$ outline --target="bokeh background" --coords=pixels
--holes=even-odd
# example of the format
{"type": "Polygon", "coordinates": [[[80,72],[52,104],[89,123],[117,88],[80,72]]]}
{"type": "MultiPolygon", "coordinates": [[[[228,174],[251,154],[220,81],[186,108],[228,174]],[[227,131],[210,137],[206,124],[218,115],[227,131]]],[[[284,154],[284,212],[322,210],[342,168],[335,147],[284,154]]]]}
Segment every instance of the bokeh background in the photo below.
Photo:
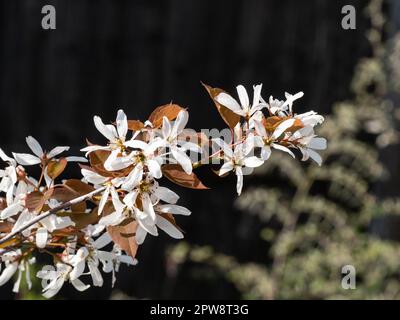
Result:
{"type": "MultiPolygon", "coordinates": [[[[218,179],[206,168],[196,172],[212,190],[194,191],[172,186],[182,197],[180,202],[194,213],[177,221],[187,233],[185,241],[177,242],[163,235],[157,238],[148,238],[138,252],[139,266],[132,268],[121,268],[115,288],[110,285],[80,293],[66,285],[58,298],[71,299],[198,299],[360,299],[400,299],[400,203],[399,199],[400,153],[398,139],[400,68],[400,2],[392,0],[348,1],[308,0],[185,1],[105,0],[15,0],[0,2],[0,145],[7,152],[26,152],[25,137],[33,134],[44,146],[69,145],[77,155],[86,138],[99,143],[103,140],[92,125],[93,114],[112,121],[118,109],[123,108],[131,119],[145,120],[155,107],[172,101],[190,109],[190,128],[223,128],[224,124],[199,81],[233,92],[236,85],[264,84],[263,95],[283,98],[285,92],[305,91],[305,97],[296,103],[295,110],[299,113],[312,109],[326,116],[326,122],[318,132],[329,140],[328,150],[323,153],[325,164],[319,169],[315,164],[299,162],[277,154],[253,177],[246,177],[244,195],[238,200],[235,193],[235,177],[218,179]],[[47,4],[55,5],[57,15],[57,30],[41,29],[41,7],[47,4]],[[357,271],[357,290],[343,290],[341,269],[343,265],[353,265],[357,271]],[[357,15],[357,30],[343,30],[341,8],[348,4],[354,5],[357,15]]],[[[30,293],[24,290],[16,296],[10,293],[12,284],[0,288],[0,298],[35,299],[40,297],[40,284],[30,293]]],[[[72,165],[67,174],[78,176],[80,171],[72,165]]]]}

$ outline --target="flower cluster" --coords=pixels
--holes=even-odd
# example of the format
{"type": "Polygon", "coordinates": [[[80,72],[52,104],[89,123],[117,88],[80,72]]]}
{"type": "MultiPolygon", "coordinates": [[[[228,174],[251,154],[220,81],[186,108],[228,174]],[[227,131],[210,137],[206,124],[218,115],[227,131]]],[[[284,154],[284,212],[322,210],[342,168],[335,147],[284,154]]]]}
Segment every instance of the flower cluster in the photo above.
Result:
{"type": "Polygon", "coordinates": [[[254,86],[253,100],[251,104],[246,89],[240,84],[237,89],[240,104],[230,95],[224,92],[213,91],[208,87],[210,94],[214,94],[217,107],[229,109],[230,113],[223,110],[227,124],[231,124],[233,131],[232,143],[228,144],[220,138],[212,139],[217,145],[217,153],[224,162],[218,173],[222,176],[233,170],[237,177],[237,192],[240,196],[243,185],[243,176],[251,173],[253,169],[262,165],[269,159],[272,149],[283,151],[296,158],[292,150],[297,149],[301,152],[303,161],[313,159],[318,165],[322,165],[322,157],[314,150],[324,150],[327,146],[326,139],[317,137],[314,131],[316,125],[323,123],[324,118],[313,111],[301,114],[293,114],[293,102],[303,96],[303,91],[293,95],[285,93],[286,100],[278,100],[270,96],[268,104],[261,96],[262,85],[254,86]]]}
{"type": "Polygon", "coordinates": [[[27,137],[27,143],[33,154],[13,153],[13,157],[8,157],[0,148],[0,156],[6,167],[0,173],[0,285],[4,284],[18,272],[13,291],[18,292],[23,272],[29,288],[31,284],[29,268],[38,253],[50,255],[54,264],[45,266],[36,275],[42,282],[44,296],[50,298],[57,294],[65,282],[69,282],[80,292],[91,286],[82,278],[89,275],[93,286],[103,286],[102,272],[112,273],[113,284],[120,264],[135,265],[138,246],[143,244],[148,234],[156,237],[161,230],[176,239],[183,239],[183,230],[176,224],[175,216],[192,214],[187,208],[178,205],[179,196],[173,191],[162,185],[165,178],[181,186],[199,190],[207,189],[193,171],[199,166],[219,160],[223,163],[218,172],[221,177],[232,171],[237,175],[237,192],[240,196],[243,185],[243,176],[269,159],[272,149],[283,151],[295,157],[293,150],[300,150],[303,160],[311,158],[321,166],[322,159],[315,150],[326,149],[326,140],[315,135],[313,127],[323,122],[324,118],[313,111],[297,115],[292,110],[293,102],[304,94],[300,93],[294,95],[286,94],[286,101],[281,101],[270,98],[268,104],[261,96],[262,85],[255,86],[252,104],[244,87],[238,85],[239,102],[222,90],[205,86],[221,116],[232,131],[229,141],[216,137],[206,137],[202,134],[186,128],[189,118],[187,110],[175,104],[169,104],[156,108],[145,122],[129,120],[123,111],[119,109],[115,123],[105,124],[99,116],[94,117],[95,128],[107,139],[103,144],[89,144],[82,151],[86,153],[86,157],[61,157],[62,153],[68,151],[69,147],[57,147],[48,152],[43,151],[41,145],[32,137],[27,137]],[[58,180],[70,162],[78,162],[83,177],[76,179],[58,180]],[[38,179],[31,177],[24,167],[40,165],[41,173],[38,179]],[[211,155],[204,157],[204,149],[212,149],[211,155]]]}

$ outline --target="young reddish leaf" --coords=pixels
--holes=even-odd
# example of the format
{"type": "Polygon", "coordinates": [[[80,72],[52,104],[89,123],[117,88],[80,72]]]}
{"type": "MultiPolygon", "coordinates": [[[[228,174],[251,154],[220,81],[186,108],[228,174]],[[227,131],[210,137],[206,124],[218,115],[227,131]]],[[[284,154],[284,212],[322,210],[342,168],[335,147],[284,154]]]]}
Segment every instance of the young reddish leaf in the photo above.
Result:
{"type": "Polygon", "coordinates": [[[7,206],[7,202],[5,198],[1,197],[0,200],[0,210],[4,210],[7,206]]]}
{"type": "Polygon", "coordinates": [[[85,212],[87,208],[86,202],[82,202],[71,206],[71,211],[74,213],[85,212]]]}
{"type": "Polygon", "coordinates": [[[90,224],[96,224],[100,220],[102,216],[105,216],[110,214],[115,211],[115,210],[111,202],[107,202],[105,206],[101,215],[98,214],[98,207],[94,208],[91,212],[88,213],[84,212],[59,212],[58,215],[61,216],[66,216],[70,217],[73,222],[75,222],[75,229],[81,230],[82,229],[86,227],[90,224]]]}
{"type": "Polygon", "coordinates": [[[55,188],[53,194],[52,193],[52,198],[57,200],[61,202],[66,202],[78,197],[89,193],[95,190],[94,187],[85,183],[80,180],[76,179],[65,180],[64,184],[55,188]]]}
{"type": "Polygon", "coordinates": [[[118,226],[111,226],[107,228],[107,230],[115,244],[116,244],[129,255],[133,258],[135,258],[137,252],[138,246],[135,237],[138,224],[135,220],[131,219],[118,226]]]}
{"type": "Polygon", "coordinates": [[[152,123],[154,128],[158,128],[161,127],[163,120],[163,116],[167,117],[169,121],[175,120],[178,115],[180,111],[184,110],[183,108],[176,104],[169,104],[157,107],[151,114],[149,117],[149,121],[152,123]]]}
{"type": "Polygon", "coordinates": [[[134,131],[140,131],[143,127],[144,129],[144,125],[141,121],[137,120],[128,120],[128,129],[134,131]]]}
{"type": "Polygon", "coordinates": [[[200,190],[210,189],[204,185],[193,172],[190,175],[185,172],[180,165],[176,164],[168,164],[163,166],[162,167],[162,171],[166,178],[175,183],[181,186],[188,188],[200,190]]]}
{"type": "Polygon", "coordinates": [[[297,131],[298,130],[302,129],[304,126],[304,125],[300,119],[295,119],[295,121],[293,125],[288,129],[285,131],[293,133],[297,131]]]}
{"type": "Polygon", "coordinates": [[[11,232],[12,228],[13,228],[13,224],[9,222],[1,222],[0,225],[0,233],[7,233],[11,232]]]}
{"type": "Polygon", "coordinates": [[[202,84],[205,88],[214,102],[215,105],[222,118],[227,125],[231,128],[234,128],[240,120],[240,116],[233,112],[229,109],[222,105],[218,103],[215,99],[220,93],[225,92],[221,89],[217,88],[213,88],[203,83],[202,84]]]}
{"type": "Polygon", "coordinates": [[[27,195],[25,199],[25,206],[29,211],[34,212],[40,212],[45,204],[45,202],[51,198],[53,194],[54,190],[53,187],[43,194],[42,192],[38,191],[34,191],[28,194],[27,195]]]}
{"type": "Polygon", "coordinates": [[[102,150],[98,150],[93,152],[89,154],[90,167],[84,166],[85,165],[80,165],[81,168],[83,168],[94,171],[99,174],[105,177],[117,177],[126,176],[131,171],[131,167],[129,167],[123,170],[110,172],[105,169],[104,166],[105,161],[107,160],[111,152],[102,150]]]}
{"type": "Polygon", "coordinates": [[[79,195],[84,195],[94,191],[95,189],[94,187],[81,181],[82,180],[74,179],[69,179],[64,182],[64,186],[65,185],[76,192],[79,195]]]}
{"type": "Polygon", "coordinates": [[[285,118],[283,118],[276,116],[270,116],[272,117],[264,118],[263,119],[263,123],[265,128],[268,132],[272,133],[275,129],[281,122],[285,120],[285,118]]]}
{"type": "Polygon", "coordinates": [[[53,193],[52,198],[60,202],[66,202],[78,197],[76,193],[72,190],[64,186],[60,186],[55,188],[53,193]]]}
{"type": "Polygon", "coordinates": [[[68,162],[65,158],[62,158],[58,160],[51,160],[48,165],[47,168],[47,173],[49,177],[53,180],[55,180],[58,176],[62,174],[66,167],[68,162]]]}
{"type": "Polygon", "coordinates": [[[86,227],[91,224],[93,225],[97,223],[100,219],[102,217],[98,215],[98,212],[96,208],[89,213],[81,212],[61,212],[57,214],[58,216],[65,217],[70,217],[71,219],[75,224],[75,229],[80,230],[86,227]]]}
{"type": "Polygon", "coordinates": [[[25,201],[25,206],[28,210],[32,212],[35,211],[40,211],[43,206],[45,202],[43,193],[42,193],[38,191],[34,191],[28,194],[27,195],[25,201]]]}
{"type": "Polygon", "coordinates": [[[111,152],[102,150],[97,150],[95,151],[90,153],[89,157],[90,163],[91,168],[95,171],[101,175],[106,176],[113,176],[111,172],[109,172],[104,168],[104,164],[105,162],[108,158],[111,152]]]}
{"type": "MultiPolygon", "coordinates": [[[[291,119],[290,117],[285,117],[271,116],[273,117],[264,118],[263,121],[264,126],[267,131],[271,133],[275,131],[275,130],[283,121],[291,119]]],[[[286,130],[286,132],[292,132],[292,133],[304,127],[304,125],[300,119],[295,119],[294,125],[286,130]]]]}

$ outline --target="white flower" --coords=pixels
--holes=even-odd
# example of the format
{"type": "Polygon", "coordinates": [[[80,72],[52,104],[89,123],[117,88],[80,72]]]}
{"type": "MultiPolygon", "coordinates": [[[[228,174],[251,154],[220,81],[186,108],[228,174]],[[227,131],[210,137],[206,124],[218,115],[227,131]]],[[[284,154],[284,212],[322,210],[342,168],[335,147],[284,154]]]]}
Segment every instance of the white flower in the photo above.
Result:
{"type": "Polygon", "coordinates": [[[29,291],[32,287],[32,284],[30,274],[30,265],[37,263],[35,258],[30,258],[32,259],[24,259],[19,263],[18,270],[18,275],[17,279],[14,284],[13,289],[13,293],[18,293],[22,277],[22,275],[25,271],[25,278],[29,291]]]}
{"type": "Polygon", "coordinates": [[[82,169],[81,172],[84,178],[87,182],[91,183],[96,187],[101,185],[106,186],[106,188],[102,195],[99,205],[98,214],[100,215],[103,211],[106,204],[111,193],[114,199],[117,192],[115,188],[120,186],[123,181],[119,178],[109,179],[111,178],[102,176],[95,172],[86,169],[82,169]]]}
{"type": "Polygon", "coordinates": [[[3,271],[1,272],[0,277],[0,286],[1,286],[8,282],[12,277],[18,269],[19,263],[18,259],[21,255],[22,254],[20,249],[19,249],[15,251],[11,251],[0,254],[0,272],[1,270],[1,263],[4,262],[5,267],[3,271]]]}
{"type": "Polygon", "coordinates": [[[35,258],[27,259],[29,258],[22,258],[21,260],[22,253],[20,249],[3,253],[0,252],[0,286],[1,286],[8,282],[18,270],[18,275],[13,287],[13,292],[18,293],[22,277],[22,273],[25,272],[25,276],[28,289],[31,289],[32,285],[30,274],[30,266],[36,262],[35,258]],[[1,273],[1,264],[4,262],[5,267],[1,273]]]}
{"type": "MultiPolygon", "coordinates": [[[[271,95],[269,99],[269,104],[267,104],[267,107],[269,111],[272,115],[277,115],[281,117],[286,117],[284,116],[292,115],[292,106],[294,101],[304,96],[304,92],[299,92],[294,95],[288,94],[290,93],[285,92],[286,101],[280,101],[282,100],[274,99],[271,95]]],[[[262,98],[260,99],[265,102],[262,98]]]]}
{"type": "Polygon", "coordinates": [[[266,103],[260,102],[261,96],[262,84],[253,86],[254,93],[253,97],[253,101],[251,105],[250,104],[248,95],[246,89],[241,85],[237,86],[237,92],[240,100],[240,104],[231,96],[224,92],[220,93],[215,99],[217,102],[226,107],[235,113],[248,119],[254,114],[262,109],[266,107],[266,103]]]}
{"type": "Polygon", "coordinates": [[[69,262],[74,266],[74,268],[70,275],[70,279],[75,280],[85,273],[83,273],[87,264],[94,286],[102,287],[103,283],[103,278],[99,269],[100,262],[103,266],[102,270],[106,273],[113,273],[113,277],[116,270],[116,265],[122,262],[129,265],[137,265],[137,260],[125,255],[122,255],[120,251],[118,252],[114,250],[111,252],[100,250],[113,241],[107,232],[106,232],[94,241],[93,239],[89,239],[90,244],[86,247],[81,247],[69,262]]]}
{"type": "Polygon", "coordinates": [[[256,146],[261,147],[261,157],[264,161],[268,160],[271,154],[271,147],[275,149],[283,151],[289,153],[294,159],[295,157],[292,151],[288,148],[276,142],[276,140],[284,134],[286,130],[293,126],[295,122],[295,119],[288,119],[279,124],[272,133],[267,132],[262,122],[255,121],[255,129],[257,134],[258,134],[255,138],[255,142],[256,146]]]}
{"type": "Polygon", "coordinates": [[[24,208],[24,200],[23,200],[27,193],[33,191],[33,187],[29,185],[23,181],[20,181],[15,191],[15,195],[13,199],[12,198],[8,199],[7,203],[8,207],[3,210],[0,214],[0,219],[4,220],[17,214],[21,212],[24,208]]]}
{"type": "MultiPolygon", "coordinates": [[[[39,222],[25,229],[22,233],[25,237],[29,237],[32,230],[36,229],[35,238],[37,247],[42,248],[46,247],[47,242],[48,238],[48,233],[59,229],[63,229],[69,226],[74,226],[75,224],[69,216],[62,217],[55,215],[51,215],[43,219],[39,222]]],[[[30,212],[26,209],[21,212],[12,229],[12,233],[13,232],[24,226],[28,224],[38,216],[34,213],[30,212]]]]}
{"type": "Polygon", "coordinates": [[[324,117],[320,115],[313,111],[310,111],[305,113],[297,115],[294,116],[295,119],[299,119],[302,123],[305,126],[309,126],[313,127],[324,122],[324,117]]]}
{"type": "Polygon", "coordinates": [[[43,295],[44,297],[49,298],[53,297],[59,292],[66,281],[70,281],[73,286],[79,291],[84,291],[88,289],[91,285],[86,285],[80,280],[76,278],[72,280],[70,277],[71,272],[75,269],[71,267],[72,266],[62,263],[57,263],[56,268],[50,265],[44,266],[42,270],[37,273],[37,277],[42,279],[43,295]]]}
{"type": "MultiPolygon", "coordinates": [[[[157,213],[156,218],[155,225],[166,233],[170,236],[175,239],[180,239],[184,238],[183,233],[173,224],[169,221],[157,213]]],[[[188,216],[192,213],[189,210],[181,206],[168,204],[162,205],[157,205],[154,210],[159,213],[163,213],[177,215],[183,215],[188,216]]],[[[139,245],[143,243],[150,227],[150,226],[146,224],[150,221],[148,219],[144,219],[140,221],[140,222],[136,231],[136,241],[139,245]]]]}
{"type": "Polygon", "coordinates": [[[128,124],[127,117],[123,110],[119,110],[117,114],[116,123],[116,127],[113,125],[105,125],[102,120],[99,116],[94,116],[94,123],[97,129],[103,136],[109,140],[108,146],[101,146],[95,145],[84,148],[80,151],[90,153],[97,150],[105,150],[117,153],[124,153],[126,146],[126,136],[128,132],[128,124]]]}
{"type": "Polygon", "coordinates": [[[325,150],[327,147],[327,142],[325,138],[317,137],[314,133],[312,126],[307,126],[300,129],[293,134],[288,140],[292,142],[297,144],[295,146],[299,148],[303,155],[302,161],[305,161],[311,158],[320,166],[322,165],[322,159],[320,155],[314,150],[325,150]]]}
{"type": "Polygon", "coordinates": [[[165,146],[169,148],[172,155],[175,160],[181,165],[183,169],[187,174],[191,174],[193,169],[192,166],[192,162],[189,156],[187,156],[186,151],[190,150],[196,152],[202,152],[198,145],[181,139],[180,135],[184,132],[185,127],[188,121],[189,116],[187,111],[183,110],[178,113],[177,118],[173,124],[169,121],[167,117],[163,117],[163,125],[161,131],[161,135],[165,142],[165,146]]]}
{"type": "Polygon", "coordinates": [[[234,171],[237,177],[237,192],[239,196],[242,192],[243,182],[243,175],[248,173],[254,168],[261,166],[264,162],[263,160],[255,156],[249,156],[249,154],[253,149],[253,144],[252,139],[246,139],[246,141],[235,146],[234,150],[221,139],[217,138],[212,141],[216,143],[222,148],[223,153],[224,163],[219,171],[219,175],[221,176],[231,171],[234,171]]]}
{"type": "MultiPolygon", "coordinates": [[[[64,152],[69,150],[71,147],[63,146],[54,148],[48,153],[44,152],[41,146],[37,140],[30,136],[26,138],[26,141],[33,154],[19,153],[13,153],[15,160],[20,164],[26,166],[36,165],[42,163],[43,160],[50,160],[54,158],[64,152]]],[[[66,157],[67,162],[86,162],[87,160],[81,157],[66,157]]]]}
{"type": "Polygon", "coordinates": [[[182,232],[167,220],[155,212],[186,215],[190,215],[190,211],[180,206],[175,205],[179,198],[176,193],[165,187],[160,186],[155,180],[143,183],[129,193],[124,197],[123,202],[117,198],[113,199],[115,212],[102,218],[98,224],[105,226],[113,226],[121,224],[124,220],[130,217],[134,218],[138,223],[138,228],[136,232],[136,239],[138,244],[142,244],[147,233],[158,236],[158,227],[174,238],[180,239],[183,238],[182,232]],[[140,197],[141,208],[137,208],[137,201],[140,197]],[[160,200],[169,204],[159,205],[160,200]]]}
{"type": "Polygon", "coordinates": [[[160,148],[165,146],[165,141],[159,138],[156,138],[148,143],[138,140],[133,139],[126,142],[126,146],[137,150],[132,151],[128,156],[124,157],[118,157],[118,154],[112,154],[107,160],[104,165],[105,169],[109,171],[114,171],[124,169],[132,165],[135,165],[135,171],[132,175],[141,179],[143,172],[144,167],[147,167],[149,172],[150,176],[158,179],[162,177],[161,167],[160,163],[162,163],[162,155],[157,154],[156,151],[160,148]]]}
{"type": "MultiPolygon", "coordinates": [[[[18,179],[17,174],[17,164],[15,160],[9,157],[4,153],[2,149],[0,149],[0,157],[4,162],[8,163],[8,165],[4,170],[0,170],[0,176],[1,180],[0,185],[0,192],[2,192],[6,193],[6,197],[7,203],[9,206],[13,200],[13,195],[15,187],[15,183],[16,184],[18,179]]],[[[23,170],[22,168],[19,169],[23,170]]]]}

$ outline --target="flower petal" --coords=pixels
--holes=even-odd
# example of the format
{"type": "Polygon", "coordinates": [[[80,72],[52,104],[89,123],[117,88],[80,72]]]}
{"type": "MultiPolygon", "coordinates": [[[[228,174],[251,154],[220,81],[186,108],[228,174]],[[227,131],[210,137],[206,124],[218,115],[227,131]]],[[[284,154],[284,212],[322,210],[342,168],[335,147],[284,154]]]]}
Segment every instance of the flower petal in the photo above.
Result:
{"type": "Polygon", "coordinates": [[[179,197],[176,193],[165,187],[158,186],[154,191],[154,194],[160,199],[166,202],[171,204],[175,204],[179,199],[179,197]]]}
{"type": "Polygon", "coordinates": [[[121,214],[121,212],[117,212],[117,211],[113,213],[103,217],[99,220],[99,224],[105,226],[114,226],[118,225],[123,222],[123,220],[126,218],[121,214]]]}
{"type": "Polygon", "coordinates": [[[33,155],[29,154],[17,153],[13,153],[13,155],[15,159],[20,165],[27,166],[36,165],[41,163],[41,159],[33,155]]]}
{"type": "Polygon", "coordinates": [[[144,213],[150,216],[150,218],[154,221],[156,220],[156,216],[153,205],[149,196],[147,193],[143,193],[141,198],[142,202],[143,210],[144,213]]]}
{"type": "Polygon", "coordinates": [[[243,185],[243,173],[241,168],[239,167],[236,168],[237,182],[237,192],[240,197],[242,191],[243,185]]]}
{"type": "Polygon", "coordinates": [[[113,126],[109,126],[105,125],[100,117],[96,116],[94,118],[94,123],[98,131],[111,142],[112,142],[119,138],[118,137],[115,129],[113,126]],[[113,127],[114,129],[114,130],[112,129],[113,127]]]}
{"type": "Polygon", "coordinates": [[[107,178],[100,175],[95,172],[85,169],[81,169],[81,172],[85,180],[95,185],[100,185],[106,182],[107,180],[107,178]]]}
{"type": "Polygon", "coordinates": [[[135,167],[129,174],[126,178],[126,179],[122,185],[121,188],[127,191],[131,191],[134,188],[141,182],[143,175],[143,167],[141,163],[140,163],[135,166],[135,167]]]}
{"type": "Polygon", "coordinates": [[[8,264],[1,274],[0,277],[0,286],[1,286],[8,282],[15,273],[18,267],[18,262],[15,262],[8,264]]]}
{"type": "Polygon", "coordinates": [[[48,232],[46,228],[42,227],[42,228],[37,229],[36,234],[36,246],[39,248],[45,248],[47,243],[48,236],[48,232]]]}
{"type": "Polygon", "coordinates": [[[88,289],[89,287],[90,289],[90,285],[85,285],[81,280],[77,279],[73,280],[71,280],[71,282],[75,289],[81,292],[82,292],[88,289]]]}
{"type": "Polygon", "coordinates": [[[124,145],[130,147],[134,149],[138,149],[145,150],[148,146],[148,144],[142,141],[138,140],[137,140],[132,139],[125,142],[124,145]]]}
{"type": "Polygon", "coordinates": [[[0,215],[0,218],[3,220],[13,216],[19,213],[24,207],[18,203],[14,203],[2,211],[0,215]]]}
{"type": "Polygon", "coordinates": [[[181,206],[169,204],[165,204],[167,205],[160,205],[157,207],[158,211],[162,212],[163,213],[168,213],[176,215],[182,215],[187,216],[191,215],[191,211],[186,208],[181,206]]]}
{"type": "Polygon", "coordinates": [[[85,158],[83,157],[71,156],[70,156],[65,158],[67,161],[68,162],[79,162],[86,163],[89,161],[85,158]]]}
{"type": "Polygon", "coordinates": [[[242,108],[244,109],[249,107],[249,98],[246,90],[243,85],[240,85],[236,87],[239,98],[239,99],[241,103],[242,108]]]}
{"type": "Polygon", "coordinates": [[[157,179],[159,179],[162,177],[162,173],[160,164],[155,160],[149,160],[146,162],[150,175],[153,177],[157,179]]]}
{"type": "Polygon", "coordinates": [[[260,104],[261,93],[262,89],[262,84],[261,84],[253,87],[254,91],[252,107],[253,107],[252,109],[260,104]]]}
{"type": "Polygon", "coordinates": [[[157,218],[156,222],[157,226],[158,227],[170,236],[175,239],[183,239],[184,237],[183,233],[178,229],[171,223],[166,219],[161,216],[158,215],[157,218]]]}
{"type": "Polygon", "coordinates": [[[322,164],[322,159],[320,155],[318,153],[311,149],[308,149],[308,154],[311,159],[313,159],[320,167],[322,164]]]}
{"type": "Polygon", "coordinates": [[[288,148],[278,144],[274,143],[270,146],[273,147],[275,149],[283,151],[290,154],[294,159],[295,157],[295,156],[293,152],[288,148]]]}
{"type": "Polygon", "coordinates": [[[271,150],[270,146],[264,146],[263,148],[262,146],[261,153],[261,158],[265,161],[269,159],[271,154],[271,150]]]}
{"type": "Polygon", "coordinates": [[[59,146],[54,148],[47,154],[47,158],[51,159],[66,151],[69,151],[70,147],[66,146],[59,146]]]}
{"type": "Polygon", "coordinates": [[[93,245],[96,249],[100,249],[104,247],[109,244],[112,240],[110,236],[106,231],[105,233],[104,233],[94,241],[93,245]]]}
{"type": "Polygon", "coordinates": [[[49,299],[55,296],[61,289],[64,283],[64,279],[61,277],[55,279],[49,284],[52,284],[48,286],[44,289],[45,291],[43,294],[44,297],[48,299],[49,299]]]}
{"type": "Polygon", "coordinates": [[[125,138],[128,131],[128,126],[127,117],[123,110],[119,110],[117,116],[116,120],[117,130],[119,137],[124,138],[125,138]]]}
{"type": "Polygon", "coordinates": [[[243,159],[243,162],[246,167],[255,168],[260,166],[264,164],[264,161],[261,159],[255,156],[254,156],[243,159]]]}
{"type": "Polygon", "coordinates": [[[324,138],[313,138],[308,145],[308,148],[311,148],[317,150],[325,150],[327,147],[327,140],[324,138]]]}
{"type": "Polygon", "coordinates": [[[189,116],[188,112],[184,110],[181,110],[178,114],[178,115],[175,121],[171,132],[171,136],[176,137],[181,133],[187,124],[189,116]]]}
{"type": "Polygon", "coordinates": [[[171,126],[170,122],[167,117],[164,116],[163,119],[162,134],[165,139],[168,138],[171,134],[171,126]]]}
{"type": "Polygon", "coordinates": [[[233,170],[234,167],[232,162],[225,162],[220,169],[218,174],[220,175],[218,176],[222,176],[228,172],[233,170]]]}
{"type": "Polygon", "coordinates": [[[190,159],[186,154],[185,152],[178,148],[174,147],[172,147],[171,150],[171,152],[176,161],[181,165],[183,169],[187,174],[191,174],[193,169],[191,160],[190,159]]]}
{"type": "Polygon", "coordinates": [[[104,282],[104,281],[99,269],[98,268],[93,262],[89,261],[88,264],[89,270],[92,278],[93,284],[94,286],[98,287],[102,287],[104,282]]]}
{"type": "Polygon", "coordinates": [[[26,141],[29,147],[36,156],[40,158],[41,157],[44,155],[43,150],[41,146],[37,140],[31,136],[28,136],[26,139],[26,141]]]}
{"type": "Polygon", "coordinates": [[[106,204],[107,203],[110,192],[110,188],[109,187],[104,191],[99,204],[98,214],[100,215],[103,211],[106,204]]]}
{"type": "Polygon", "coordinates": [[[272,139],[276,139],[280,137],[286,130],[293,126],[295,119],[289,119],[284,121],[280,124],[279,124],[273,133],[271,137],[272,139]]]}
{"type": "Polygon", "coordinates": [[[233,97],[226,93],[222,92],[215,98],[216,101],[225,107],[236,113],[240,112],[241,114],[243,111],[241,107],[238,103],[233,97]]]}
{"type": "Polygon", "coordinates": [[[119,157],[120,151],[117,149],[111,153],[107,159],[104,164],[104,168],[108,171],[116,171],[124,169],[132,165],[133,163],[131,157],[119,157]]]}
{"type": "Polygon", "coordinates": [[[135,238],[138,245],[144,244],[143,243],[147,235],[147,231],[139,225],[136,231],[135,238]]]}

